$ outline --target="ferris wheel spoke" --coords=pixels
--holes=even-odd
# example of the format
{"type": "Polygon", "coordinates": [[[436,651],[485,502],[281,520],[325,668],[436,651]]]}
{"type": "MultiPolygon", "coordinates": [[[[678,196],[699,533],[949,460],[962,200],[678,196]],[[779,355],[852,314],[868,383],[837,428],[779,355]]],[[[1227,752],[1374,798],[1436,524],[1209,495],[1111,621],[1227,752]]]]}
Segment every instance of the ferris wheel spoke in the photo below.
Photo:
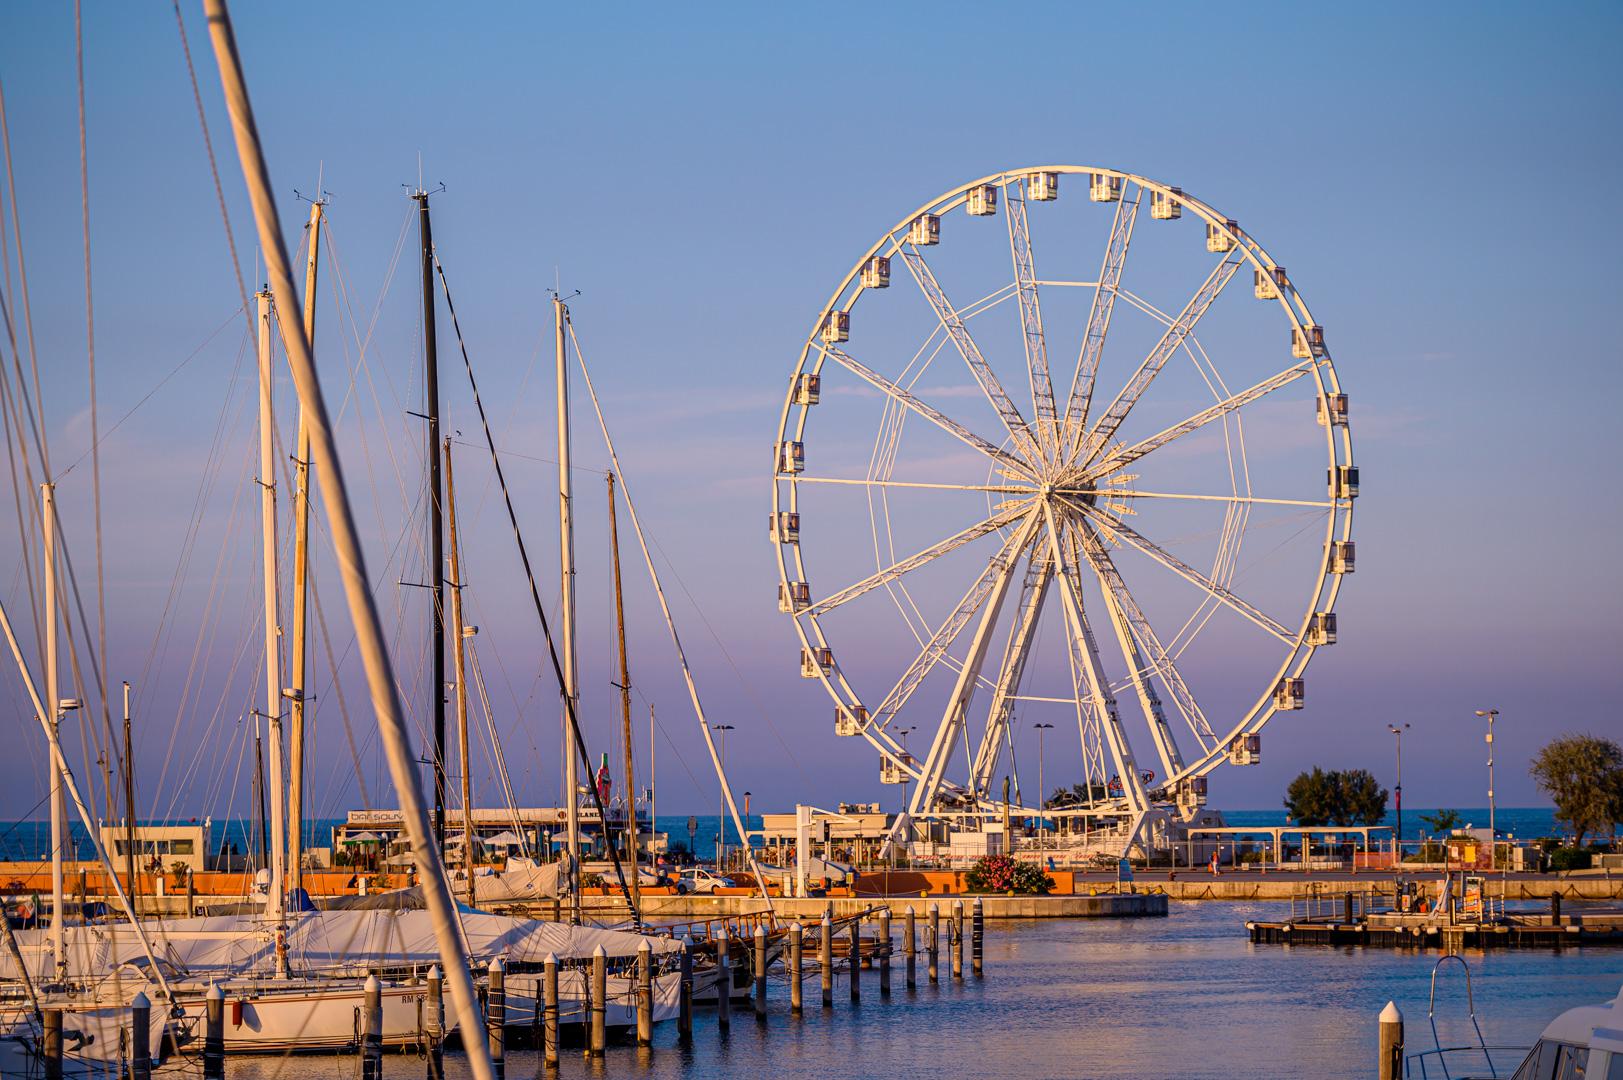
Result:
{"type": "MultiPolygon", "coordinates": [[[[1100,498],[1109,500],[1143,498],[1217,502],[1242,505],[1273,505],[1302,507],[1320,509],[1333,509],[1337,504],[1327,500],[1301,500],[1272,498],[1233,494],[1223,495],[1188,493],[1156,492],[1123,487],[1098,489],[1100,498]]],[[[1070,490],[1061,489],[1056,493],[1067,495],[1079,495],[1087,493],[1084,489],[1070,490]]]]}
{"type": "Polygon", "coordinates": [[[1059,569],[1058,579],[1062,605],[1076,648],[1075,653],[1082,672],[1093,711],[1122,783],[1124,794],[1136,816],[1148,809],[1148,798],[1100,658],[1098,646],[1086,616],[1077,564],[1067,558],[1061,540],[1061,531],[1052,504],[1044,503],[1050,553],[1059,569]]]}
{"type": "Polygon", "coordinates": [[[1090,520],[1101,524],[1106,533],[1143,553],[1204,591],[1265,631],[1290,646],[1296,646],[1297,637],[1284,626],[1226,588],[1197,571],[1137,532],[1115,516],[1097,508],[1073,501],[1071,507],[1082,512],[1090,520]]]}
{"type": "Polygon", "coordinates": [[[1030,486],[1008,485],[971,485],[869,478],[839,477],[826,477],[803,474],[794,474],[786,477],[796,484],[802,483],[844,485],[880,488],[918,489],[992,493],[1015,495],[1030,495],[1034,491],[1030,486]]]}
{"type": "Polygon", "coordinates": [[[942,327],[953,342],[985,396],[999,415],[1005,428],[1023,453],[1034,463],[1042,459],[1028,425],[986,360],[968,330],[961,312],[952,306],[928,264],[915,246],[909,245],[903,249],[903,259],[942,327]]]}
{"type": "Polygon", "coordinates": [[[1006,467],[1019,471],[1022,475],[1030,473],[1030,465],[1021,459],[1004,451],[920,400],[909,391],[900,387],[841,350],[831,346],[819,346],[822,353],[888,396],[899,404],[925,418],[956,438],[1006,467]]]}
{"type": "Polygon", "coordinates": [[[1021,589],[1016,618],[1005,649],[983,735],[973,761],[970,783],[973,794],[978,797],[988,792],[1003,745],[1008,741],[1010,712],[1019,692],[1031,646],[1039,623],[1046,593],[1052,577],[1052,559],[1046,547],[1039,546],[1031,554],[1021,589]]]}
{"type": "Polygon", "coordinates": [[[1118,630],[1134,681],[1147,715],[1152,715],[1168,745],[1162,761],[1168,778],[1183,769],[1184,762],[1168,723],[1162,703],[1148,677],[1152,674],[1159,677],[1171,696],[1174,704],[1200,745],[1203,753],[1210,749],[1208,742],[1215,737],[1198,704],[1151,624],[1130,591],[1093,526],[1080,518],[1077,523],[1083,553],[1099,580],[1118,630]],[[1143,661],[1142,652],[1148,652],[1148,665],[1143,661]]]}
{"type": "Polygon", "coordinates": [[[1123,422],[1169,359],[1193,332],[1200,320],[1215,302],[1245,260],[1243,254],[1237,249],[1214,268],[1171,326],[1167,328],[1155,346],[1091,431],[1079,439],[1075,449],[1085,465],[1110,442],[1123,422]]]}
{"type": "Polygon", "coordinates": [[[965,720],[1003,603],[1008,593],[1020,552],[1030,544],[1043,519],[1043,514],[1032,511],[1013,539],[1009,557],[1001,557],[982,608],[978,626],[936,731],[928,754],[918,773],[918,784],[910,802],[910,814],[915,816],[932,808],[942,782],[947,764],[957,746],[960,734],[965,731],[965,720]]]}
{"type": "Polygon", "coordinates": [[[1101,357],[1119,288],[1121,277],[1143,191],[1141,187],[1130,201],[1124,194],[1118,201],[1077,365],[1069,395],[1064,426],[1068,439],[1074,438],[1079,445],[1086,426],[1101,357]]]}
{"type": "Polygon", "coordinates": [[[1009,538],[966,592],[952,612],[946,617],[874,712],[873,724],[882,731],[903,707],[941,659],[991,592],[1003,571],[1017,561],[1021,548],[1017,545],[1020,538],[1018,534],[1009,538]]]}
{"type": "Polygon", "coordinates": [[[1045,450],[1057,441],[1057,417],[1053,386],[1049,367],[1028,222],[1024,180],[1016,177],[1005,185],[1006,214],[1016,290],[1018,296],[1027,365],[1038,437],[1045,450]]]}
{"type": "Polygon", "coordinates": [[[826,613],[843,604],[847,603],[987,534],[1005,526],[1032,512],[1031,505],[1023,503],[1002,511],[861,580],[812,605],[808,610],[814,615],[826,613]]]}
{"type": "Polygon", "coordinates": [[[1091,481],[1116,471],[1159,448],[1239,409],[1294,381],[1312,369],[1313,361],[1304,361],[1219,402],[1185,420],[1139,442],[1116,450],[1089,466],[1083,475],[1091,481]]]}

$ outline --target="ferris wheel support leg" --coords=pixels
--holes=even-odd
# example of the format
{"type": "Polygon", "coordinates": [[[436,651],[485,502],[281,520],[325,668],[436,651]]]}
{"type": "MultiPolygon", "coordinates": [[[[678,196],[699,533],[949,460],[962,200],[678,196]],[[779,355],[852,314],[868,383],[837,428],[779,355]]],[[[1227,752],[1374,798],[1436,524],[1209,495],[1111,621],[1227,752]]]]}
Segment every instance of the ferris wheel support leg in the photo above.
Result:
{"type": "Polygon", "coordinates": [[[1009,640],[981,743],[975,755],[971,777],[971,792],[977,799],[988,793],[1001,750],[1008,733],[1008,724],[1013,700],[1022,682],[1025,666],[1040,618],[1048,586],[1052,576],[1052,560],[1045,547],[1040,546],[1032,552],[1021,594],[1018,620],[1009,640]]]}

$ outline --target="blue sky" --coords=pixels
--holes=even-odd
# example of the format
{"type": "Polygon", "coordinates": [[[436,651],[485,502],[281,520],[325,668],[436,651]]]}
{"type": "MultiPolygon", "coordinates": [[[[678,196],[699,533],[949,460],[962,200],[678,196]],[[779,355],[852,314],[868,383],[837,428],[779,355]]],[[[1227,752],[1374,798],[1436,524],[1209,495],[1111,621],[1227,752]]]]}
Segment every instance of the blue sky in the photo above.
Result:
{"type": "MultiPolygon", "coordinates": [[[[1611,472],[1622,357],[1608,320],[1623,280],[1623,230],[1605,195],[1619,169],[1620,96],[1612,62],[1623,19],[1615,5],[1219,9],[1188,4],[1123,10],[1030,3],[1008,8],[964,4],[669,8],[239,5],[236,28],[286,223],[296,224],[320,175],[339,259],[327,273],[317,348],[333,401],[347,400],[343,443],[414,715],[421,717],[421,602],[394,584],[421,574],[407,529],[421,459],[415,265],[404,184],[445,182],[434,202],[436,240],[503,447],[532,458],[553,458],[549,287],[581,290],[572,308],[646,523],[653,533],[712,720],[728,722],[735,781],[772,804],[882,796],[873,757],[832,736],[827,696],[796,674],[797,640],[774,605],[766,456],[798,348],[831,289],[882,231],[924,200],[979,175],[1039,162],[1111,165],[1180,186],[1240,219],[1285,264],[1326,329],[1354,407],[1360,568],[1341,596],[1341,641],[1310,669],[1310,707],[1270,725],[1264,765],[1213,777],[1217,805],[1272,806],[1295,771],[1317,764],[1391,772],[1387,722],[1412,722],[1404,763],[1410,805],[1483,804],[1479,706],[1501,708],[1499,801],[1535,802],[1522,762],[1547,738],[1568,730],[1620,735],[1619,504],[1611,472]]],[[[154,811],[225,814],[246,807],[245,711],[257,685],[251,635],[258,570],[248,464],[254,440],[237,294],[171,10],[90,2],[85,11],[98,381],[102,443],[111,673],[136,683],[142,798],[154,811]],[[195,508],[196,538],[176,573],[195,508]]],[[[8,6],[0,59],[53,457],[59,473],[88,447],[72,16],[67,6],[8,6]]],[[[457,459],[488,691],[522,800],[550,801],[557,789],[556,717],[488,465],[471,445],[457,459]]],[[[633,679],[660,710],[661,809],[706,809],[715,789],[639,565],[630,561],[633,679]]],[[[600,450],[578,402],[585,702],[595,753],[614,728],[600,450]]],[[[199,10],[184,8],[244,274],[253,286],[256,248],[199,10]]],[[[313,804],[324,813],[362,801],[333,693],[319,709],[313,804]]],[[[555,566],[552,465],[514,457],[515,494],[538,565],[555,566]]],[[[61,499],[80,575],[92,565],[88,461],[61,478],[61,499]]],[[[41,795],[36,739],[5,764],[0,816],[26,816],[41,795]]],[[[474,440],[477,421],[442,320],[446,426],[474,440]]],[[[369,793],[384,781],[350,660],[347,700],[369,793]]],[[[15,529],[0,538],[7,609],[25,608],[15,529]]],[[[335,585],[323,590],[337,654],[348,639],[335,585]]],[[[4,676],[14,724],[25,719],[11,671],[4,676]]],[[[1069,766],[1051,743],[1049,779],[1069,766]]]]}

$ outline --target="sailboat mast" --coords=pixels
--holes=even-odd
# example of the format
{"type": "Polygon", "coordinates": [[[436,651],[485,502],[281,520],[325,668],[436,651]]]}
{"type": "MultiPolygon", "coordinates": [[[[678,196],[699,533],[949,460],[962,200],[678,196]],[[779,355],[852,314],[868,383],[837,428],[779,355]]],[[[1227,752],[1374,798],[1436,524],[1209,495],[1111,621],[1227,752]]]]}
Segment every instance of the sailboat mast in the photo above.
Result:
{"type": "MultiPolygon", "coordinates": [[[[308,599],[308,564],[310,436],[302,402],[298,414],[297,449],[294,462],[294,490],[293,643],[291,651],[288,808],[289,830],[288,864],[292,888],[302,888],[302,843],[306,691],[308,599]]],[[[313,352],[318,260],[324,203],[319,197],[311,204],[304,294],[304,330],[313,352]]]]}
{"type": "Polygon", "coordinates": [[[269,758],[267,790],[270,810],[269,886],[265,911],[274,916],[282,915],[285,868],[283,746],[281,711],[282,698],[276,521],[274,434],[271,357],[273,333],[270,292],[258,292],[259,435],[264,601],[264,662],[265,684],[264,715],[269,731],[269,758]]]}
{"type": "MultiPolygon", "coordinates": [[[[572,512],[568,378],[564,323],[567,311],[561,297],[554,296],[555,336],[561,575],[561,623],[565,702],[563,710],[562,750],[565,766],[566,830],[568,887],[571,923],[579,923],[581,914],[578,863],[580,834],[578,789],[579,777],[570,723],[571,714],[576,714],[579,700],[575,636],[574,547],[572,512]]],[[[602,824],[606,837],[607,821],[602,824]]]]}
{"type": "Polygon", "coordinates": [[[474,878],[471,781],[468,724],[468,703],[466,683],[465,640],[467,635],[462,602],[463,583],[460,565],[451,445],[451,440],[444,439],[444,465],[447,517],[450,543],[449,558],[457,730],[461,784],[463,852],[464,867],[467,877],[467,902],[470,907],[476,906],[476,890],[474,878]]]}
{"type": "Polygon", "coordinates": [[[432,593],[432,646],[433,685],[432,692],[434,749],[434,839],[437,848],[443,852],[446,786],[445,645],[445,618],[443,584],[442,488],[440,458],[439,389],[433,277],[433,253],[428,191],[418,190],[413,196],[419,208],[426,409],[426,458],[428,466],[428,493],[427,508],[429,519],[428,586],[432,593]]]}
{"type": "Polygon", "coordinates": [[[64,849],[67,839],[66,809],[61,776],[62,763],[56,753],[59,744],[61,712],[58,665],[56,585],[56,517],[53,484],[41,484],[42,500],[45,609],[46,691],[46,707],[51,713],[48,719],[56,735],[50,754],[50,800],[52,896],[52,913],[50,930],[53,958],[58,977],[66,971],[65,932],[64,849]]]}
{"type": "Polygon", "coordinates": [[[636,815],[633,752],[633,732],[631,714],[631,692],[625,631],[620,556],[618,540],[614,473],[606,473],[608,499],[610,540],[612,559],[619,656],[624,755],[623,798],[626,816],[626,840],[630,869],[630,887],[634,906],[640,911],[641,901],[638,868],[638,828],[636,815]]]}
{"type": "Polygon", "coordinates": [[[130,707],[130,683],[125,680],[122,684],[123,698],[123,780],[126,822],[125,865],[129,894],[132,900],[138,895],[135,862],[136,836],[136,817],[134,793],[132,727],[130,707]]]}

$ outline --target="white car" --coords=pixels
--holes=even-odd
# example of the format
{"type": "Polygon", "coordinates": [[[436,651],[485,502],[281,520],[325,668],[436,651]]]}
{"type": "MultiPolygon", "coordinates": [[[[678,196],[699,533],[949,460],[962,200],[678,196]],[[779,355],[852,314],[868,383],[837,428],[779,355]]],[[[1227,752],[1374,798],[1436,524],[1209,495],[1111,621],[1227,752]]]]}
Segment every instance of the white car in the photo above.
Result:
{"type": "Polygon", "coordinates": [[[684,893],[713,894],[719,887],[732,888],[736,886],[732,879],[701,868],[690,868],[680,871],[678,877],[678,891],[684,893]]]}

